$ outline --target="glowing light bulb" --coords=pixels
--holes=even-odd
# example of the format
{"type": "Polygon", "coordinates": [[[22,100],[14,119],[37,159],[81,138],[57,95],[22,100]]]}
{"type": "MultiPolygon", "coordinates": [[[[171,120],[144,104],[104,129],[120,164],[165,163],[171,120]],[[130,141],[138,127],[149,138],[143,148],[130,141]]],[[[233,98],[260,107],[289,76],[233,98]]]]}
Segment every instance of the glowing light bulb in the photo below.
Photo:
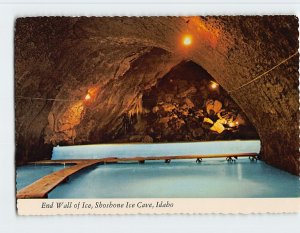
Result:
{"type": "Polygon", "coordinates": [[[218,84],[217,83],[212,81],[211,83],[211,87],[212,89],[216,89],[218,86],[218,84]]]}
{"type": "Polygon", "coordinates": [[[190,46],[192,43],[192,36],[190,35],[185,35],[183,38],[182,42],[184,46],[190,46]]]}
{"type": "Polygon", "coordinates": [[[237,124],[235,125],[239,125],[239,122],[238,121],[234,122],[237,124]]]}
{"type": "Polygon", "coordinates": [[[91,95],[88,93],[85,97],[86,102],[87,101],[91,99],[91,95]]]}

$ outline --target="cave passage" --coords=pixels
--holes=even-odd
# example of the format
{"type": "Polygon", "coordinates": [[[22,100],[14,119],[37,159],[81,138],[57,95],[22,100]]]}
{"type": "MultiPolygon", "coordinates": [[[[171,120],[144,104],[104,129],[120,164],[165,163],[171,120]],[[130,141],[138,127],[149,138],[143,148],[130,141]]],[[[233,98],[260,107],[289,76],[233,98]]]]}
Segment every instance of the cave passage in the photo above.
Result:
{"type": "Polygon", "coordinates": [[[117,143],[153,143],[194,142],[236,140],[259,140],[261,144],[260,157],[266,163],[299,176],[299,93],[298,18],[291,15],[277,16],[227,16],[155,17],[37,17],[17,18],[15,26],[15,117],[16,164],[20,165],[35,161],[50,159],[55,146],[64,146],[117,143]]]}

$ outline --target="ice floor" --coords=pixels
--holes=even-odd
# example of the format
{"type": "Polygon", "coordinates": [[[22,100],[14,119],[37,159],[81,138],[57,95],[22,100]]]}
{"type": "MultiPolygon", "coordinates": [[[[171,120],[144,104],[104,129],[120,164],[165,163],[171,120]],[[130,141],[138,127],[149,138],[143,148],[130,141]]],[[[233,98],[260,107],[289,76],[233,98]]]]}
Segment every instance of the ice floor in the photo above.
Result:
{"type": "Polygon", "coordinates": [[[234,163],[228,163],[227,161],[218,159],[210,159],[198,164],[193,160],[173,161],[169,164],[165,164],[163,161],[151,162],[147,162],[144,164],[114,164],[97,166],[79,173],[71,178],[68,183],[61,184],[49,194],[49,198],[201,198],[242,198],[287,197],[300,197],[300,188],[299,177],[290,174],[267,165],[263,162],[251,162],[247,159],[240,159],[234,163]]]}
{"type": "MultiPolygon", "coordinates": [[[[204,159],[202,163],[198,164],[193,160],[175,160],[168,164],[163,161],[147,161],[143,164],[134,163],[101,165],[86,169],[70,177],[69,181],[60,185],[48,194],[49,198],[168,198],[210,198],[214,197],[218,198],[283,197],[300,197],[300,182],[298,177],[272,167],[260,161],[252,162],[247,158],[239,158],[235,163],[228,163],[225,159],[204,159]]],[[[117,144],[58,147],[54,148],[52,159],[90,159],[108,157],[125,157],[148,156],[181,155],[201,154],[253,153],[259,153],[261,143],[257,140],[245,141],[222,141],[187,143],[133,144],[117,144]]],[[[17,168],[17,186],[18,190],[46,175],[64,167],[62,166],[40,166],[28,165],[17,168]]]]}
{"type": "Polygon", "coordinates": [[[58,165],[24,165],[26,166],[17,167],[16,171],[16,179],[17,183],[16,186],[17,190],[19,190],[39,179],[49,174],[58,170],[62,169],[68,166],[58,165]]]}

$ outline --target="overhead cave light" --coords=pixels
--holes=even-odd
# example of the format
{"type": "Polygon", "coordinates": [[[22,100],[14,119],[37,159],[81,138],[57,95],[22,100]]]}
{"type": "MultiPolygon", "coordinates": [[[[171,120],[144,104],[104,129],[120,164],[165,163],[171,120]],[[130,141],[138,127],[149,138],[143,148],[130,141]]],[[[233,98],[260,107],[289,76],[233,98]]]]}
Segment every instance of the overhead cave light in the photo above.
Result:
{"type": "Polygon", "coordinates": [[[219,85],[219,84],[213,81],[211,81],[210,86],[212,89],[217,89],[219,85]]]}
{"type": "Polygon", "coordinates": [[[189,32],[189,25],[190,19],[188,19],[187,21],[186,19],[186,23],[185,21],[187,29],[186,28],[186,33],[184,36],[183,34],[182,43],[185,47],[187,47],[191,45],[193,40],[192,37],[192,36],[189,32]]]}
{"type": "Polygon", "coordinates": [[[93,103],[96,99],[100,89],[100,87],[95,85],[96,86],[89,86],[89,88],[87,89],[85,89],[85,95],[83,97],[83,101],[88,105],[93,103]]]}
{"type": "Polygon", "coordinates": [[[192,41],[192,36],[188,34],[186,35],[184,35],[182,41],[183,45],[187,47],[191,45],[193,40],[192,41]]]}
{"type": "Polygon", "coordinates": [[[87,93],[84,99],[85,101],[89,101],[91,99],[91,95],[88,93],[87,93]]]}

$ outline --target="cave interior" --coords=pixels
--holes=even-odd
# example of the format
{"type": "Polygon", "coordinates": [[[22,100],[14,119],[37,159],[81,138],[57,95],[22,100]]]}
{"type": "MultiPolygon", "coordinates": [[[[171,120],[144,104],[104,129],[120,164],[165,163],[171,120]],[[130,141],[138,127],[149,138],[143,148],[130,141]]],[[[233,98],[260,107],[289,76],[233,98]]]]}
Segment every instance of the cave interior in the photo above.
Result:
{"type": "Polygon", "coordinates": [[[261,159],[271,165],[299,176],[299,113],[298,68],[299,64],[298,51],[298,18],[294,16],[194,16],[192,17],[37,17],[17,18],[15,26],[15,109],[16,164],[23,164],[30,161],[49,159],[54,145],[74,145],[108,143],[147,143],[250,139],[259,139],[261,143],[261,159]]]}

